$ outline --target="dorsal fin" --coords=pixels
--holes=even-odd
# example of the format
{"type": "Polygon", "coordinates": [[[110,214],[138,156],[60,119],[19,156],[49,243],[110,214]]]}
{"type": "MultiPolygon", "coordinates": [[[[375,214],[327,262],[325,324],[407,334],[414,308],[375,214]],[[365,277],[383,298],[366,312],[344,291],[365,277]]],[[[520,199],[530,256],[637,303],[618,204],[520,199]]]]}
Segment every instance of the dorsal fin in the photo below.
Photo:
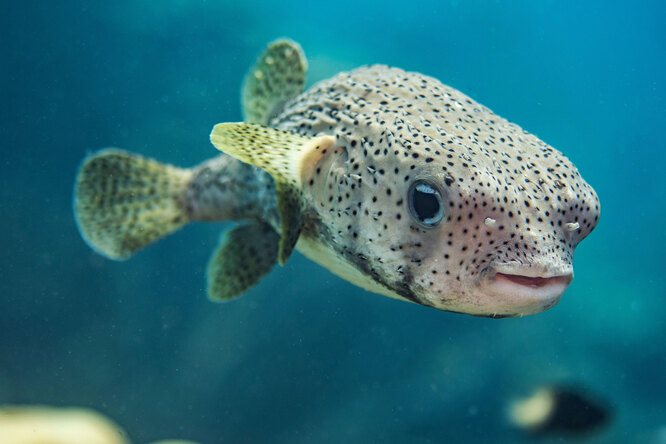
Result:
{"type": "Polygon", "coordinates": [[[247,74],[242,89],[242,104],[244,120],[251,123],[266,124],[281,111],[286,102],[300,94],[304,91],[307,62],[301,47],[294,41],[287,39],[279,39],[269,44],[265,51],[259,57],[254,66],[247,74]]]}
{"type": "Polygon", "coordinates": [[[275,181],[278,207],[281,219],[281,236],[278,259],[281,266],[285,263],[297,242],[302,226],[303,197],[302,196],[303,185],[317,172],[315,166],[328,152],[337,150],[334,137],[325,135],[313,138],[304,137],[290,132],[250,123],[220,123],[213,128],[210,138],[216,148],[242,161],[259,167],[271,174],[275,181]]]}

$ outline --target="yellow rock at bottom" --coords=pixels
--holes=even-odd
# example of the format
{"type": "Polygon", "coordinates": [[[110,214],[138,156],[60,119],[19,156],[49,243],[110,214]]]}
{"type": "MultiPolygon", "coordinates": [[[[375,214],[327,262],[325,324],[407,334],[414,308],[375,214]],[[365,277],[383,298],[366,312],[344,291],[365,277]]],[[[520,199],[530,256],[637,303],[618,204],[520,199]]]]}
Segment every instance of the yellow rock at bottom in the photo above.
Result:
{"type": "Polygon", "coordinates": [[[129,444],[124,431],[117,425],[103,416],[91,410],[82,408],[57,408],[42,406],[0,406],[0,443],[7,444],[129,444]]]}

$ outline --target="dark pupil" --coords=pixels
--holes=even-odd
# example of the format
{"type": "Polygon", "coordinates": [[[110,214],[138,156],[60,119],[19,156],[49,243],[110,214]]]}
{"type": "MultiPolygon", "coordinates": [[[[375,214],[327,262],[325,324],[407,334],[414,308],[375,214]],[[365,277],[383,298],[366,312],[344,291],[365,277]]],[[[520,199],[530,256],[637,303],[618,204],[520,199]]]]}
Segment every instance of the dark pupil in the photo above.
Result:
{"type": "Polygon", "coordinates": [[[422,192],[418,190],[414,190],[413,203],[413,207],[416,214],[421,221],[431,219],[437,215],[440,206],[437,198],[435,194],[422,192]]]}

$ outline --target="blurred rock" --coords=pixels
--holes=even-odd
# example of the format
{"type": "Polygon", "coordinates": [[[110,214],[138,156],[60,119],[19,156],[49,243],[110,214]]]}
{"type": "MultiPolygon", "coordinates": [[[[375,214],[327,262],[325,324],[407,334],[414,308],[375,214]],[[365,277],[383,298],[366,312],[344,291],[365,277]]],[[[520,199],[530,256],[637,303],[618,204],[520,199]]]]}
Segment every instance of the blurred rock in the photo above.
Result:
{"type": "Polygon", "coordinates": [[[0,443],[5,444],[129,444],[125,433],[119,426],[103,416],[89,409],[77,408],[58,408],[43,406],[1,406],[0,411],[0,443]]]}
{"type": "MultiPolygon", "coordinates": [[[[90,409],[80,408],[62,408],[43,406],[0,406],[0,444],[131,444],[125,432],[116,424],[102,415],[90,409]]],[[[177,440],[164,440],[154,442],[149,444],[199,444],[193,441],[177,440]]]]}

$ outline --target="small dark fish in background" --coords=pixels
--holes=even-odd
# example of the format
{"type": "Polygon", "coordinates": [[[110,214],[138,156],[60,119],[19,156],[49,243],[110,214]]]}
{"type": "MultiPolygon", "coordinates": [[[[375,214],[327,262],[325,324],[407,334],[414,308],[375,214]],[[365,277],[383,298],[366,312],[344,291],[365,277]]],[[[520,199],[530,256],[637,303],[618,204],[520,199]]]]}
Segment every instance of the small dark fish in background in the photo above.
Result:
{"type": "Polygon", "coordinates": [[[611,421],[611,411],[607,403],[597,398],[581,387],[572,385],[554,385],[542,386],[529,396],[515,401],[510,407],[509,413],[510,419],[513,425],[534,437],[551,438],[570,438],[590,435],[600,431],[611,421]]]}

